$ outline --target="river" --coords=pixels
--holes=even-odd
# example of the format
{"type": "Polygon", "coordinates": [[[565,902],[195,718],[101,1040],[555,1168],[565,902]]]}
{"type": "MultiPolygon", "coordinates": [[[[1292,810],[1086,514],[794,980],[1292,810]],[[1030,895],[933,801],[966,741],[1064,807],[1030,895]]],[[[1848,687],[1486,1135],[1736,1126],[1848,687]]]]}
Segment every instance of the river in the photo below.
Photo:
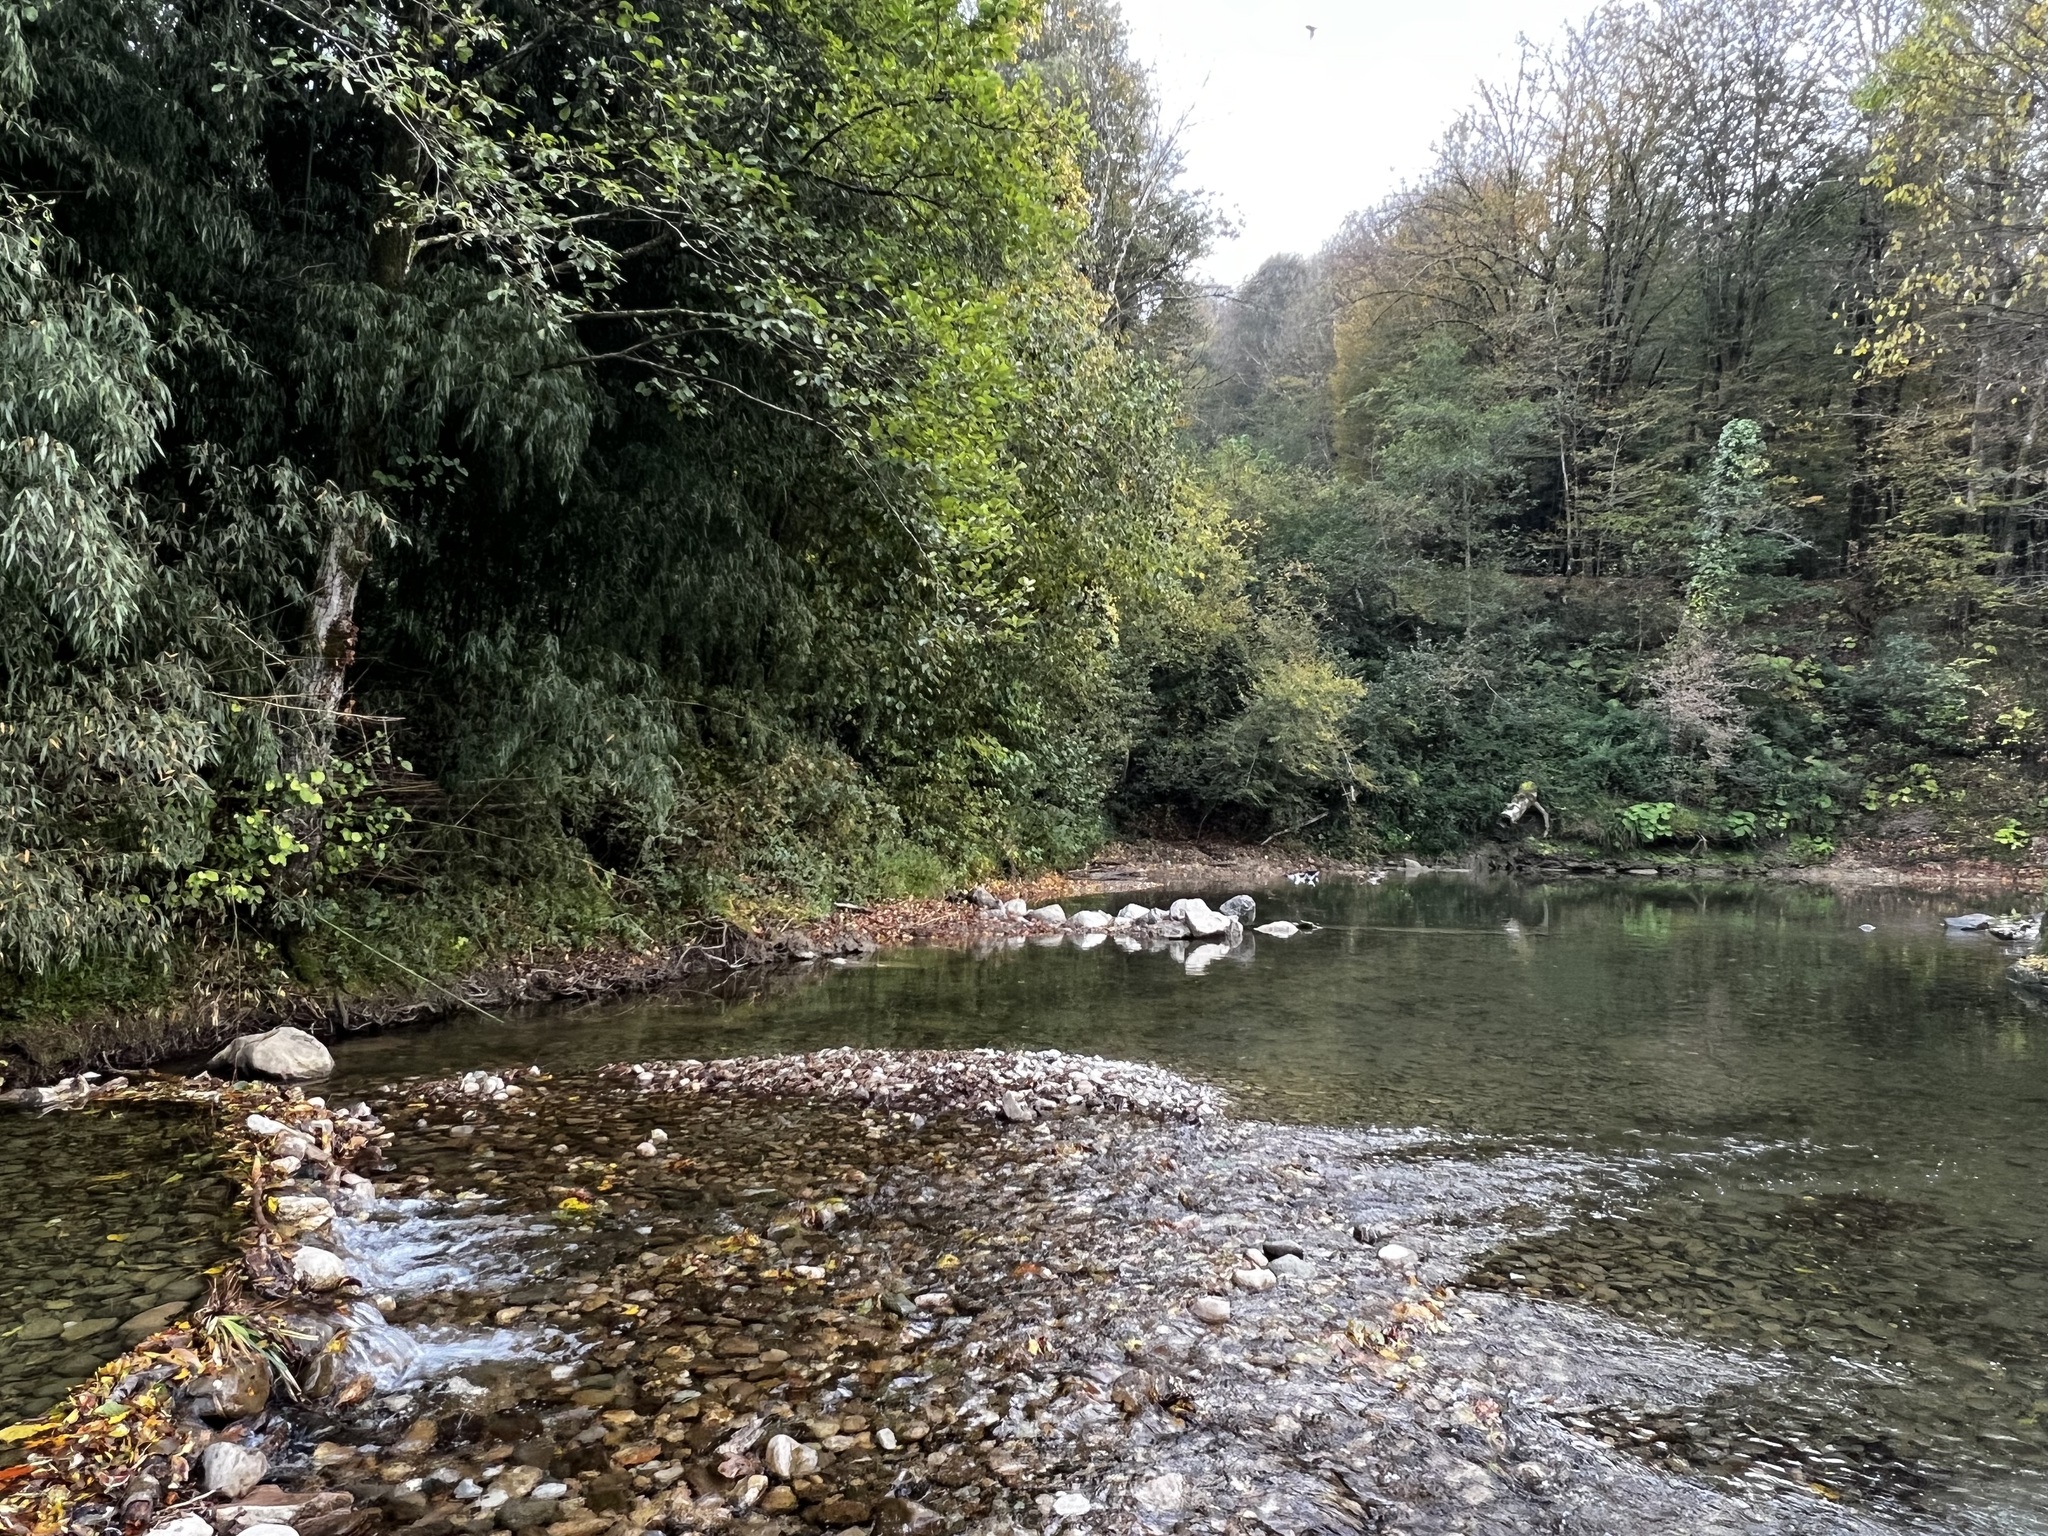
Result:
{"type": "MultiPolygon", "coordinates": [[[[978,954],[921,949],[749,980],[734,989],[468,1021],[345,1042],[331,1093],[370,1094],[408,1078],[520,1063],[567,1075],[610,1062],[810,1050],[825,1046],[1051,1048],[1159,1063],[1230,1092],[1239,1122],[1271,1128],[1269,1148],[1315,1133],[1317,1156],[1404,1169],[1408,1203],[1390,1219],[1460,1291],[1490,1294],[1509,1333],[1563,1337],[1605,1361],[1560,1410],[1574,1433],[1619,1447],[1654,1475],[1781,1502],[1854,1506],[1883,1529],[2045,1530],[2040,1478],[2048,1469],[2048,1203],[2041,1198],[2048,1021],[2002,979],[2009,947],[1942,931],[1943,903],[1916,895],[1585,882],[1545,887],[1432,876],[1260,893],[1261,918],[1312,919],[1321,929],[1285,942],[1263,938],[1191,975],[1173,952],[1031,941],[978,954]]],[[[210,1216],[153,1179],[159,1209],[108,1213],[151,1250],[119,1258],[114,1301],[66,1294],[110,1281],[47,1238],[84,1222],[92,1201],[129,1199],[139,1126],[59,1118],[6,1124],[0,1158],[21,1170],[61,1157],[68,1176],[38,1187],[0,1249],[0,1311],[73,1300],[72,1320],[174,1290],[181,1256],[162,1243],[208,1241],[210,1216]]],[[[20,1410],[92,1351],[91,1337],[0,1372],[0,1406],[20,1410]]]]}

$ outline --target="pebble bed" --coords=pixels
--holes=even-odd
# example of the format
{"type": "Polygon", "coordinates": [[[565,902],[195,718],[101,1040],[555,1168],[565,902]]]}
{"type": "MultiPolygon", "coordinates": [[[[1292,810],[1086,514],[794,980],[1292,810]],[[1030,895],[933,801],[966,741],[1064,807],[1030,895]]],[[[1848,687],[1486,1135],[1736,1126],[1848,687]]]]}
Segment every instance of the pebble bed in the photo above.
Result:
{"type": "Polygon", "coordinates": [[[221,1173],[209,1128],[182,1111],[150,1105],[93,1108],[32,1123],[12,1115],[0,1121],[0,1188],[7,1192],[7,1213],[0,1226],[0,1328],[0,1425],[46,1413],[71,1387],[163,1322],[152,1317],[164,1307],[194,1299],[206,1290],[202,1271],[229,1258],[239,1221],[232,1212],[233,1187],[221,1173]]]}
{"type": "MultiPolygon", "coordinates": [[[[321,1232],[355,1280],[306,1311],[304,1390],[234,1411],[194,1406],[178,1433],[178,1462],[215,1490],[157,1511],[157,1536],[477,1536],[497,1531],[589,1536],[720,1530],[759,1536],[1140,1532],[1813,1533],[1913,1528],[1913,1490],[1902,1482],[1707,1479],[1642,1459],[1637,1431],[1612,1423],[1611,1404],[1703,1397],[1758,1371],[1570,1306],[1453,1283],[1584,1172],[1565,1157],[1469,1152],[1420,1137],[1277,1127],[1228,1119],[1216,1091],[1155,1068],[1056,1053],[833,1051],[740,1061],[643,1063],[556,1078],[517,1069],[395,1085],[348,1123],[387,1162],[321,1232]]],[[[74,1505],[77,1536],[113,1530],[119,1501],[74,1505]]],[[[236,1143],[267,1136],[265,1158],[295,1132],[252,1117],[236,1143]]],[[[283,1262],[273,1246],[252,1251],[252,1276],[283,1262]]]]}
{"type": "Polygon", "coordinates": [[[1163,1072],[1044,1052],[830,1053],[742,1062],[642,1064],[557,1080],[514,1071],[400,1086],[373,1104],[397,1134],[380,1210],[355,1229],[366,1251],[382,1250],[373,1228],[440,1222],[440,1252],[461,1251],[463,1223],[500,1251],[472,1283],[380,1270],[378,1308],[405,1337],[498,1341],[456,1374],[413,1373],[344,1413],[299,1412],[257,1503],[299,1512],[298,1536],[380,1527],[426,1536],[505,1530],[576,1536],[669,1532],[1218,1532],[1841,1531],[1882,1528],[1811,1489],[1715,1489],[1610,1448],[1582,1410],[1598,1399],[1670,1389],[1699,1362],[1644,1339],[1588,1338],[1575,1311],[1453,1289],[1446,1281],[1532,1204],[1561,1194],[1570,1167],[1498,1158],[1462,1162],[1384,1138],[1219,1120],[1213,1092],[1163,1072]]]}

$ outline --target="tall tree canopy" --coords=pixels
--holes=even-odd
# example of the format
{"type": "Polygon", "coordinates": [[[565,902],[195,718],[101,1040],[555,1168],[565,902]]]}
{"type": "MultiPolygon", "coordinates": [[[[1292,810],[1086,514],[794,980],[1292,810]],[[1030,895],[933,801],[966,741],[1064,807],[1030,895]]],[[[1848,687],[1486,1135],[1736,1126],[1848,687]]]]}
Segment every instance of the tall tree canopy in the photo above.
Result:
{"type": "MultiPolygon", "coordinates": [[[[1086,175],[1102,135],[1022,58],[1044,18],[1002,0],[723,0],[659,14],[625,5],[254,0],[142,7],[119,0],[59,0],[0,20],[0,290],[6,450],[0,637],[0,959],[35,969],[108,945],[154,945],[178,913],[302,924],[344,875],[403,891],[498,818],[497,837],[645,881],[759,880],[813,891],[907,857],[939,868],[1076,851],[1097,834],[1100,790],[1118,749],[1118,639],[1192,569],[1167,377],[1127,344],[1129,284],[1089,285],[1102,238],[1086,175]]],[[[1154,289],[1194,247],[1146,262],[1154,289]]]]}

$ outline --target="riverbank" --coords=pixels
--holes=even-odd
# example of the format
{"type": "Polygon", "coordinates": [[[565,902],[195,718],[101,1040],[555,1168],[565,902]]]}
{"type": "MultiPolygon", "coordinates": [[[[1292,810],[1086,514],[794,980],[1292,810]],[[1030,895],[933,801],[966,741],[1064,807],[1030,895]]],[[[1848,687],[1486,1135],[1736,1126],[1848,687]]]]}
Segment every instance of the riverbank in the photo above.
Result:
{"type": "MultiPolygon", "coordinates": [[[[958,894],[841,905],[817,921],[784,927],[710,920],[667,941],[632,944],[610,939],[496,955],[484,964],[437,974],[406,973],[371,989],[316,986],[287,971],[225,967],[201,974],[149,1005],[55,1009],[0,1024],[0,1086],[46,1083],[80,1070],[130,1070],[211,1051],[233,1036],[288,1023],[327,1038],[435,1021],[463,1012],[492,1015],[554,1002],[595,1000],[674,988],[725,989],[763,971],[849,959],[901,945],[973,945],[1029,931],[1029,925],[995,918],[958,894]]],[[[2037,899],[2044,875],[2040,863],[1926,857],[1923,847],[1862,842],[1821,863],[1731,854],[1697,857],[1530,844],[1488,844],[1448,866],[1400,859],[1375,863],[1327,859],[1299,848],[1165,841],[1116,843],[1084,867],[988,883],[992,895],[1029,905],[1103,903],[1154,891],[1213,895],[1272,888],[1303,869],[1329,880],[1407,878],[1436,869],[1547,880],[1791,881],[1846,889],[1926,889],[2006,896],[2013,907],[2037,899]]]]}
{"type": "MultiPolygon", "coordinates": [[[[207,1053],[234,1036],[289,1024],[326,1038],[433,1021],[463,1012],[491,1015],[548,1003],[595,1000],[682,986],[716,988],[760,970],[849,959],[901,944],[967,944],[1005,931],[958,892],[951,896],[841,905],[813,922],[773,927],[714,919],[688,926],[672,939],[630,943],[607,937],[570,947],[532,946],[462,970],[430,975],[406,970],[374,989],[322,987],[277,966],[203,965],[186,981],[146,1004],[49,1007],[0,1024],[0,1088],[47,1083],[82,1070],[122,1071],[207,1053]]],[[[1087,867],[989,883],[994,895],[1036,906],[1152,890],[1216,891],[1273,885],[1309,861],[1297,850],[1151,843],[1114,846],[1087,867]]],[[[1335,878],[1364,873],[1364,865],[1317,859],[1311,865],[1335,878]]]]}

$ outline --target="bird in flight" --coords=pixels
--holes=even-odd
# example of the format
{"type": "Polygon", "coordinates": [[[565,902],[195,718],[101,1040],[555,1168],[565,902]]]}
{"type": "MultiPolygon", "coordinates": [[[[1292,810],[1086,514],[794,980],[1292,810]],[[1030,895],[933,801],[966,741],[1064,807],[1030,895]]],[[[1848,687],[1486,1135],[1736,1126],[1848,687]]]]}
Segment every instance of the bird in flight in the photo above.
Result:
{"type": "Polygon", "coordinates": [[[1315,25],[1311,24],[1307,24],[1306,29],[1311,40],[1313,39],[1317,29],[1315,25]]]}

